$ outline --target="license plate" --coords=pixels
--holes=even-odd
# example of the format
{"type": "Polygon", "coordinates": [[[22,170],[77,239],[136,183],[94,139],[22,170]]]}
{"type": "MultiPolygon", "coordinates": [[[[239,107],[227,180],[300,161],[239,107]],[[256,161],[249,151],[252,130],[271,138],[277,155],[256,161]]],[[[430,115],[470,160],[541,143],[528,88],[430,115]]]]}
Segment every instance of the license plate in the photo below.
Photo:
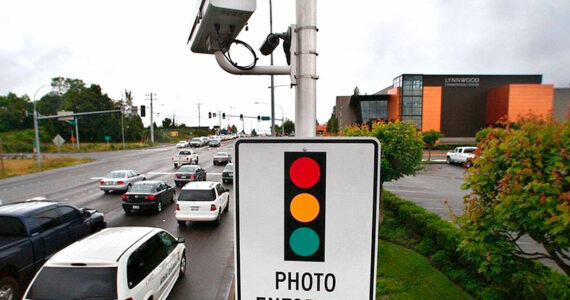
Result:
{"type": "Polygon", "coordinates": [[[134,205],[133,204],[132,209],[140,209],[140,206],[138,205],[134,205]]]}
{"type": "Polygon", "coordinates": [[[198,211],[199,209],[199,207],[191,207],[191,211],[198,211]]]}
{"type": "Polygon", "coordinates": [[[182,176],[183,179],[185,179],[189,178],[189,176],[182,176]]]}

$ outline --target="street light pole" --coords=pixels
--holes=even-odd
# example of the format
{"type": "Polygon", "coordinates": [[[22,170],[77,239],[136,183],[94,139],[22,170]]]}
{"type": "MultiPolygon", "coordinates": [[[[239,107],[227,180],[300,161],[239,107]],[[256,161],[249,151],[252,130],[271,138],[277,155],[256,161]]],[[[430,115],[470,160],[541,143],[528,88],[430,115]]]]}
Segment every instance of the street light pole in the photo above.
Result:
{"type": "Polygon", "coordinates": [[[41,150],[39,137],[38,122],[38,113],[36,109],[36,96],[40,89],[44,88],[45,87],[52,86],[50,85],[44,85],[39,88],[38,88],[34,94],[33,103],[33,110],[34,124],[35,136],[36,146],[37,162],[38,168],[42,168],[41,150]]]}
{"type": "MultiPolygon", "coordinates": [[[[284,113],[283,109],[281,105],[275,103],[271,103],[255,101],[254,104],[267,104],[272,106],[273,107],[275,105],[279,107],[281,111],[281,118],[282,122],[281,127],[281,133],[283,136],[284,132],[283,126],[284,120],[284,113]]],[[[274,122],[274,118],[272,118],[273,123],[274,122]]],[[[274,127],[272,127],[272,130],[274,130],[274,127]]]]}
{"type": "MultiPolygon", "coordinates": [[[[275,107],[274,82],[274,75],[270,75],[271,79],[271,136],[275,136],[275,107]]],[[[273,33],[272,24],[272,0],[269,0],[270,16],[270,33],[273,33]]],[[[273,56],[273,51],[270,56],[270,63],[272,67],[274,65],[273,56]]]]}

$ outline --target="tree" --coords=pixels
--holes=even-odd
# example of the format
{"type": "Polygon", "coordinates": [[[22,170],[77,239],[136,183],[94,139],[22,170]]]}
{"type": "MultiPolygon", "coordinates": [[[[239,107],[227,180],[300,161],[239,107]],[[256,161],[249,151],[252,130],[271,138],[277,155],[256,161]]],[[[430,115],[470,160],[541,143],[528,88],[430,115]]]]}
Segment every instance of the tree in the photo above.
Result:
{"type": "Polygon", "coordinates": [[[421,133],[417,131],[414,125],[398,121],[394,122],[374,122],[370,130],[368,125],[346,127],[343,132],[345,136],[371,136],[375,137],[380,141],[381,147],[381,183],[396,180],[407,175],[414,175],[417,171],[421,170],[421,161],[423,154],[422,148],[423,144],[421,133]]]}
{"type": "Polygon", "coordinates": [[[284,134],[289,135],[294,132],[295,128],[295,123],[290,120],[287,119],[283,124],[283,128],[284,134]]]}
{"type": "Polygon", "coordinates": [[[231,132],[234,133],[238,133],[238,130],[236,126],[234,125],[232,125],[231,128],[231,132]]]}
{"type": "Polygon", "coordinates": [[[32,122],[33,118],[31,115],[26,115],[26,111],[32,112],[32,104],[27,95],[19,96],[13,93],[10,93],[6,96],[0,96],[0,132],[25,129],[34,127],[32,122]]]}
{"type": "Polygon", "coordinates": [[[251,136],[257,136],[257,131],[256,133],[255,129],[252,129],[251,134],[251,136]]]}
{"type": "Polygon", "coordinates": [[[173,124],[172,125],[172,120],[170,118],[167,118],[163,119],[162,123],[162,127],[165,128],[171,128],[173,124]]]}
{"type": "Polygon", "coordinates": [[[331,115],[331,116],[327,122],[326,127],[327,132],[337,134],[339,129],[339,122],[336,116],[335,109],[335,107],[333,107],[333,111],[331,115]]]}
{"type": "Polygon", "coordinates": [[[555,262],[566,274],[570,275],[570,202],[570,176],[568,172],[570,163],[570,120],[560,123],[551,119],[545,120],[529,115],[515,124],[507,124],[505,128],[487,128],[487,135],[479,142],[473,168],[469,168],[463,189],[471,189],[471,193],[464,198],[465,212],[457,221],[466,233],[461,248],[470,260],[480,266],[479,271],[495,280],[522,277],[521,272],[528,271],[524,274],[536,274],[535,265],[532,260],[541,259],[549,259],[555,262]],[[544,247],[546,253],[530,253],[521,248],[517,243],[522,236],[529,236],[544,247]]]}
{"type": "Polygon", "coordinates": [[[440,138],[444,136],[443,133],[440,132],[433,129],[423,133],[422,136],[424,144],[428,146],[428,161],[431,161],[431,151],[435,144],[440,138]]]}

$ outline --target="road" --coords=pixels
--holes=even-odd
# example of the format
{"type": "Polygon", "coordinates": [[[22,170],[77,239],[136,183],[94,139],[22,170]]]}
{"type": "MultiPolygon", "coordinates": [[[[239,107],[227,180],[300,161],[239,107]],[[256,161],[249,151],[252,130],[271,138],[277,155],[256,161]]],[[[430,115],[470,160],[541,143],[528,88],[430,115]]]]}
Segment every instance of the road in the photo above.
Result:
{"type": "MultiPolygon", "coordinates": [[[[234,244],[233,216],[232,203],[228,213],[223,217],[221,225],[196,224],[179,227],[174,217],[175,205],[167,205],[160,214],[145,214],[125,215],[121,206],[121,193],[104,194],[98,187],[98,179],[110,171],[121,169],[132,169],[145,175],[147,179],[162,180],[174,186],[172,173],[176,171],[169,159],[177,151],[174,146],[135,150],[73,154],[73,156],[91,156],[95,162],[0,180],[0,198],[5,203],[20,201],[34,197],[41,197],[70,203],[80,207],[94,208],[104,213],[108,226],[157,226],[186,239],[188,266],[187,276],[181,279],[174,287],[169,299],[226,299],[231,287],[234,274],[233,248],[234,244]]],[[[213,154],[218,151],[233,152],[234,141],[223,143],[220,148],[198,148],[199,164],[209,173],[221,173],[225,166],[214,166],[212,162],[213,154]]],[[[208,180],[222,181],[219,176],[208,175],[208,180]]],[[[234,186],[225,184],[231,191],[234,186]]],[[[177,194],[181,190],[177,187],[177,194]]]]}

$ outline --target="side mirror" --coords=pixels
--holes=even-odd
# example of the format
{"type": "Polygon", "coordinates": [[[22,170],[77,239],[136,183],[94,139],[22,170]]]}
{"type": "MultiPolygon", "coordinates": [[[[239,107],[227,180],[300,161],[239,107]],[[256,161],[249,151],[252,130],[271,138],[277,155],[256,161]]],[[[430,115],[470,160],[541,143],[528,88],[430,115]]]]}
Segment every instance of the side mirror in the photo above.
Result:
{"type": "Polygon", "coordinates": [[[89,217],[93,214],[92,213],[91,211],[84,208],[82,208],[81,211],[82,216],[85,217],[89,217]]]}
{"type": "Polygon", "coordinates": [[[177,242],[180,243],[185,243],[185,238],[183,237],[178,237],[177,242]]]}

